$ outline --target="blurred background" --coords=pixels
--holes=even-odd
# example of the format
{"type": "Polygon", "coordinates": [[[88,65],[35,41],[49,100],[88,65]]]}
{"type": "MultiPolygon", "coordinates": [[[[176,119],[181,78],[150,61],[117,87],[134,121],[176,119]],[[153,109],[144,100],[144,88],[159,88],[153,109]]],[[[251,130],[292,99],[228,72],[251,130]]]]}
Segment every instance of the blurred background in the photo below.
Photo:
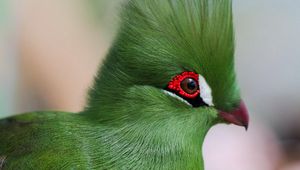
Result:
{"type": "MultiPolygon", "coordinates": [[[[236,64],[239,81],[243,96],[251,115],[251,122],[248,132],[237,126],[219,125],[210,130],[204,145],[204,154],[207,170],[222,170],[226,169],[235,170],[300,170],[300,89],[300,47],[300,1],[290,0],[262,0],[240,1],[234,0],[234,12],[236,35],[236,64]]],[[[26,0],[22,1],[14,0],[0,0],[0,118],[6,117],[13,114],[41,110],[58,110],[75,112],[80,111],[84,105],[86,92],[90,85],[97,69],[109,48],[116,33],[118,22],[118,14],[122,0],[98,0],[92,1],[70,0],[26,0]]]]}

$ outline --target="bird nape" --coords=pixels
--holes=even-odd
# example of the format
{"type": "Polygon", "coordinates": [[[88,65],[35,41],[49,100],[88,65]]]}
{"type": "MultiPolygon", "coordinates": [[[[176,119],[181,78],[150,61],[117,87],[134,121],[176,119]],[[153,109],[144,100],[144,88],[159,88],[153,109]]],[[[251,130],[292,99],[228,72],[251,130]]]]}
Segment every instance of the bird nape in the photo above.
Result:
{"type": "Polygon", "coordinates": [[[0,169],[45,169],[183,169],[203,169],[202,146],[206,134],[211,127],[218,123],[233,123],[248,128],[248,114],[239,94],[234,67],[234,37],[231,0],[129,0],[124,6],[118,35],[95,79],[94,84],[89,92],[87,104],[83,111],[77,114],[61,112],[41,112],[29,113],[13,117],[0,121],[0,169]]]}

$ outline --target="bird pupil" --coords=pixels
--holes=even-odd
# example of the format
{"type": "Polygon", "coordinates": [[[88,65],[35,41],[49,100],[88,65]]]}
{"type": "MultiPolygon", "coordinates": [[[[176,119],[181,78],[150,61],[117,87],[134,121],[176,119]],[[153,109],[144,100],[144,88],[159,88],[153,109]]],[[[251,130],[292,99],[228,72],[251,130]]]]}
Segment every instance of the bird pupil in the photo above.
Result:
{"type": "Polygon", "coordinates": [[[196,83],[193,79],[189,79],[189,81],[187,85],[188,89],[193,90],[198,87],[195,86],[197,86],[196,83]]]}

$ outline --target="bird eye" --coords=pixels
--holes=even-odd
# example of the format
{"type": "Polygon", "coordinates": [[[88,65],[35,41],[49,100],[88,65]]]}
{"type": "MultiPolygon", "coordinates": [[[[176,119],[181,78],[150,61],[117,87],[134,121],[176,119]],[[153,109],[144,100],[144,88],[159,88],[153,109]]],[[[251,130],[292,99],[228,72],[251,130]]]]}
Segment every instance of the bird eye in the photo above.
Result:
{"type": "Polygon", "coordinates": [[[184,72],[179,75],[175,76],[169,83],[167,89],[168,90],[184,98],[192,99],[197,97],[200,94],[198,78],[199,77],[198,74],[197,74],[193,72],[184,72]]]}
{"type": "Polygon", "coordinates": [[[210,106],[214,106],[212,98],[211,89],[207,83],[203,76],[193,72],[184,72],[174,77],[173,78],[168,84],[164,91],[168,94],[192,106],[193,107],[210,106]]]}
{"type": "Polygon", "coordinates": [[[184,79],[181,83],[181,87],[186,93],[191,94],[192,94],[196,93],[199,88],[198,83],[192,78],[188,78],[184,79]]]}

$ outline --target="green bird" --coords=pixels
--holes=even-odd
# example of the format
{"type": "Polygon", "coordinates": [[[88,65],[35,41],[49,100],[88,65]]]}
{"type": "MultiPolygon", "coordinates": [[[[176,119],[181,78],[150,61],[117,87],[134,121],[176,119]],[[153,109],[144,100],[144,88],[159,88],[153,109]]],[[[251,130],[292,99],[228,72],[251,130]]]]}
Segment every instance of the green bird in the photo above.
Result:
{"type": "Polygon", "coordinates": [[[85,108],[78,114],[59,112],[39,112],[29,113],[1,120],[0,125],[0,169],[135,169],[139,170],[148,169],[168,169],[172,170],[197,169],[204,169],[204,164],[202,156],[202,145],[209,128],[218,123],[232,123],[248,128],[248,115],[246,108],[241,99],[234,68],[234,36],[231,0],[132,0],[124,4],[124,9],[121,15],[121,22],[118,34],[88,94],[88,100],[85,108]]]}

